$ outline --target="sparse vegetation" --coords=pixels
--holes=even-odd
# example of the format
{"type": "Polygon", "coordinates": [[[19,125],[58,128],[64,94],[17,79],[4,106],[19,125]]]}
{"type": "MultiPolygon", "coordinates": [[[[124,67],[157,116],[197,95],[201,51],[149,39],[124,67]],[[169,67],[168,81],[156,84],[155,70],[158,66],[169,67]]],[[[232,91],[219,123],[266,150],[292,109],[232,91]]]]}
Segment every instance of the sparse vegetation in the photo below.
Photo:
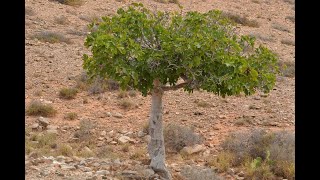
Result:
{"type": "Polygon", "coordinates": [[[31,7],[26,6],[25,9],[25,15],[30,16],[36,15],[35,14],[35,13],[31,7]]]}
{"type": "Polygon", "coordinates": [[[68,112],[70,113],[66,113],[64,117],[66,119],[70,120],[74,120],[78,118],[78,117],[77,113],[73,112],[68,112]]]}
{"type": "Polygon", "coordinates": [[[118,94],[118,98],[122,98],[120,99],[128,97],[128,92],[126,91],[120,90],[118,94]]]}
{"type": "Polygon", "coordinates": [[[179,4],[179,0],[154,0],[154,1],[162,3],[166,3],[164,4],[169,3],[179,4]]]}
{"type": "Polygon", "coordinates": [[[26,154],[28,154],[32,152],[35,152],[39,154],[40,155],[55,155],[50,151],[51,149],[56,147],[56,142],[57,138],[56,134],[50,133],[40,133],[36,134],[32,134],[29,138],[26,134],[25,143],[25,150],[26,154]]]}
{"type": "Polygon", "coordinates": [[[136,149],[132,155],[131,154],[130,159],[136,160],[140,160],[144,158],[145,157],[146,151],[144,150],[145,149],[140,148],[136,149]]]}
{"type": "Polygon", "coordinates": [[[101,18],[96,15],[81,15],[78,17],[82,20],[86,21],[90,23],[94,23],[93,22],[97,23],[102,20],[100,19],[101,18]]]}
{"type": "Polygon", "coordinates": [[[245,171],[246,172],[245,177],[249,179],[266,180],[275,179],[275,177],[271,169],[269,164],[265,162],[262,162],[261,158],[257,158],[250,161],[251,160],[246,160],[243,167],[245,171]]]}
{"type": "Polygon", "coordinates": [[[272,26],[272,28],[279,30],[279,31],[288,32],[290,33],[291,32],[288,27],[285,26],[277,23],[273,23],[272,26]]]}
{"type": "Polygon", "coordinates": [[[115,90],[119,90],[119,83],[110,79],[105,79],[98,77],[91,79],[89,78],[86,72],[81,73],[76,79],[76,88],[79,89],[84,90],[88,90],[89,94],[99,94],[104,92],[107,90],[111,91],[115,90]]]}
{"type": "Polygon", "coordinates": [[[80,141],[87,141],[91,139],[92,137],[92,129],[96,126],[89,120],[81,120],[80,123],[80,128],[79,130],[75,132],[74,137],[79,138],[80,141]]]}
{"type": "Polygon", "coordinates": [[[51,1],[56,1],[62,4],[68,5],[71,6],[81,6],[83,4],[83,0],[53,0],[51,1]]]}
{"type": "Polygon", "coordinates": [[[73,150],[71,146],[67,144],[60,144],[58,147],[57,154],[59,155],[68,156],[72,156],[73,154],[73,150]]]}
{"type": "Polygon", "coordinates": [[[170,150],[175,152],[179,152],[183,147],[187,146],[191,146],[196,144],[200,144],[203,142],[203,138],[199,135],[194,133],[192,129],[188,127],[184,126],[182,126],[173,123],[168,125],[164,128],[164,134],[165,144],[166,150],[170,150]]]}
{"type": "Polygon", "coordinates": [[[128,95],[131,97],[136,97],[137,96],[137,92],[134,90],[130,90],[129,92],[128,90],[128,95]]]}
{"type": "Polygon", "coordinates": [[[294,77],[295,75],[295,62],[289,61],[279,61],[279,64],[280,70],[283,76],[288,77],[294,77]]]}
{"type": "Polygon", "coordinates": [[[253,122],[252,118],[245,116],[246,117],[241,117],[236,120],[234,124],[238,126],[249,125],[253,123],[252,120],[253,122]]]}
{"type": "Polygon", "coordinates": [[[290,20],[292,23],[295,23],[295,16],[286,16],[286,19],[290,20]]]}
{"type": "Polygon", "coordinates": [[[88,90],[89,92],[89,94],[99,94],[105,92],[106,88],[107,90],[107,85],[104,80],[100,78],[96,78],[92,84],[90,86],[88,90]]]}
{"type": "MultiPolygon", "coordinates": [[[[290,132],[284,131],[277,132],[273,133],[267,133],[266,131],[259,129],[254,129],[251,133],[247,132],[243,133],[234,133],[229,137],[222,143],[222,147],[224,152],[226,151],[232,153],[234,156],[234,166],[240,166],[244,169],[246,177],[250,179],[272,179],[275,175],[283,177],[290,179],[294,179],[295,167],[295,160],[294,162],[295,154],[295,141],[294,134],[290,132]]],[[[221,164],[216,161],[214,162],[216,163],[215,167],[217,167],[221,164]]],[[[222,168],[224,164],[227,163],[222,163],[222,168]]]]}
{"type": "Polygon", "coordinates": [[[125,152],[129,152],[129,146],[130,148],[129,144],[125,144],[121,147],[121,151],[125,152]]]}
{"type": "Polygon", "coordinates": [[[212,107],[212,104],[207,102],[203,100],[198,100],[198,99],[193,102],[195,103],[200,107],[205,107],[203,108],[212,107]]]}
{"type": "Polygon", "coordinates": [[[252,2],[257,4],[261,4],[261,0],[251,0],[252,2]]]}
{"type": "Polygon", "coordinates": [[[87,32],[75,29],[68,29],[67,32],[69,34],[79,36],[83,36],[87,35],[87,32]]]}
{"type": "Polygon", "coordinates": [[[149,123],[147,122],[145,123],[144,124],[142,130],[144,133],[149,134],[149,123]]]}
{"type": "Polygon", "coordinates": [[[273,37],[272,39],[272,36],[259,33],[250,33],[249,35],[250,37],[254,37],[263,41],[268,42],[274,42],[275,41],[273,37]]]}
{"type": "Polygon", "coordinates": [[[290,45],[291,46],[295,46],[295,41],[291,39],[282,39],[281,42],[283,44],[290,45]]]}
{"type": "Polygon", "coordinates": [[[80,157],[89,158],[90,157],[94,157],[95,155],[96,154],[92,151],[90,151],[83,149],[82,149],[76,154],[80,157]]]}
{"type": "Polygon", "coordinates": [[[109,158],[113,159],[117,157],[117,155],[118,154],[114,153],[114,151],[111,146],[104,146],[99,148],[98,148],[96,152],[97,157],[102,158],[109,158]]]}
{"type": "Polygon", "coordinates": [[[37,147],[40,148],[42,148],[46,146],[50,147],[54,144],[55,144],[57,138],[56,134],[52,133],[43,133],[45,134],[40,134],[36,135],[36,139],[34,140],[38,141],[37,147]]]}
{"type": "Polygon", "coordinates": [[[271,140],[272,140],[272,136],[266,133],[266,131],[260,129],[256,129],[249,133],[234,133],[221,144],[222,148],[235,154],[236,156],[236,160],[235,165],[238,165],[245,160],[248,156],[254,158],[260,157],[264,159],[265,159],[266,155],[266,150],[270,144],[271,140]]]}
{"type": "Polygon", "coordinates": [[[129,99],[123,99],[119,101],[119,106],[124,109],[130,109],[134,107],[136,105],[129,99]]]}
{"type": "Polygon", "coordinates": [[[260,27],[259,23],[255,20],[251,20],[244,16],[242,16],[240,15],[227,12],[223,12],[222,14],[223,16],[228,18],[235,22],[236,23],[240,24],[244,26],[252,27],[256,28],[260,27]]]}
{"type": "Polygon", "coordinates": [[[62,88],[59,92],[59,97],[63,99],[74,99],[76,96],[78,92],[79,91],[75,88],[62,88]]]}
{"type": "Polygon", "coordinates": [[[219,172],[223,172],[226,171],[234,165],[235,159],[236,158],[234,154],[227,151],[223,152],[220,152],[217,156],[209,160],[207,163],[210,166],[212,166],[218,169],[219,172]]]}
{"type": "Polygon", "coordinates": [[[52,117],[56,115],[57,111],[53,108],[53,106],[49,104],[45,104],[39,101],[32,101],[26,111],[27,115],[34,116],[52,117]]]}
{"type": "Polygon", "coordinates": [[[66,17],[62,15],[63,16],[56,17],[54,18],[54,22],[61,25],[65,25],[69,24],[69,22],[67,18],[68,17],[66,17]]]}
{"type": "Polygon", "coordinates": [[[219,176],[210,168],[201,167],[197,166],[184,166],[181,171],[181,175],[187,180],[222,180],[225,179],[219,176]]]}
{"type": "Polygon", "coordinates": [[[62,34],[56,32],[46,31],[42,31],[38,33],[37,33],[32,36],[32,38],[39,39],[37,40],[45,42],[54,43],[64,42],[70,45],[71,41],[70,39],[66,37],[62,34]]]}
{"type": "Polygon", "coordinates": [[[295,3],[295,0],[283,0],[283,1],[292,5],[296,4],[295,3]]]}

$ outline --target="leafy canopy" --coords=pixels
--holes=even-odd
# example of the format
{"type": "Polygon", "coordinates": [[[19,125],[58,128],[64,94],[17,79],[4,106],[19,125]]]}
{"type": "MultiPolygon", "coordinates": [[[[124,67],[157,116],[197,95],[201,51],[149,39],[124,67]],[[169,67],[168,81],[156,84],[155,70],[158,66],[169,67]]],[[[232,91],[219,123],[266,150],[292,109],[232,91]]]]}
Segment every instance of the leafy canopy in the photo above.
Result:
{"type": "Polygon", "coordinates": [[[167,85],[164,89],[168,87],[183,87],[186,91],[191,92],[195,89],[202,89],[222,96],[238,94],[242,92],[249,95],[260,89],[267,93],[271,90],[275,82],[275,75],[278,71],[276,55],[263,46],[255,47],[255,39],[248,36],[238,36],[231,21],[222,15],[221,11],[213,10],[206,13],[188,12],[185,16],[178,13],[160,12],[152,12],[139,4],[132,4],[126,9],[118,9],[117,14],[112,17],[102,17],[102,22],[97,26],[91,23],[92,32],[86,37],[85,46],[91,50],[92,55],[83,55],[84,67],[90,75],[111,78],[119,82],[122,88],[129,86],[140,91],[145,97],[153,88],[153,80],[158,79],[162,85],[167,85]],[[176,84],[181,77],[184,81],[180,86],[176,84]]]}

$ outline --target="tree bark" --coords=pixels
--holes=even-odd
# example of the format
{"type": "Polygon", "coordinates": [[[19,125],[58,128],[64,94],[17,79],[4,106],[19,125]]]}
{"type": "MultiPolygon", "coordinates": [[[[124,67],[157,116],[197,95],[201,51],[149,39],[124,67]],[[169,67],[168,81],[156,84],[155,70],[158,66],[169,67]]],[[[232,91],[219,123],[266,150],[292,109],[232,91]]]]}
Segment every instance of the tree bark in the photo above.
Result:
{"type": "Polygon", "coordinates": [[[165,150],[163,132],[162,113],[163,109],[162,104],[162,100],[163,92],[164,92],[161,88],[161,84],[158,80],[154,80],[154,88],[152,92],[152,99],[151,112],[149,122],[149,133],[151,137],[151,140],[148,145],[148,152],[150,156],[151,160],[150,167],[156,172],[163,178],[167,180],[171,180],[172,178],[169,171],[167,169],[165,163],[165,150]]]}

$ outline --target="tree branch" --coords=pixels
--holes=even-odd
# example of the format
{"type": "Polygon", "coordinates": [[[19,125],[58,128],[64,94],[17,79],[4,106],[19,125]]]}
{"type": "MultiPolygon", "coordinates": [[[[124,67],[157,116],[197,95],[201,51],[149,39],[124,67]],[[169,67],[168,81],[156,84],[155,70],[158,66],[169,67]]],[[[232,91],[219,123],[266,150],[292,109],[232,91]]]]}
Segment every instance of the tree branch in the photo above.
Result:
{"type": "Polygon", "coordinates": [[[163,86],[161,87],[163,91],[173,90],[177,90],[184,87],[185,86],[190,83],[190,81],[186,81],[188,82],[184,82],[173,86],[163,86]]]}

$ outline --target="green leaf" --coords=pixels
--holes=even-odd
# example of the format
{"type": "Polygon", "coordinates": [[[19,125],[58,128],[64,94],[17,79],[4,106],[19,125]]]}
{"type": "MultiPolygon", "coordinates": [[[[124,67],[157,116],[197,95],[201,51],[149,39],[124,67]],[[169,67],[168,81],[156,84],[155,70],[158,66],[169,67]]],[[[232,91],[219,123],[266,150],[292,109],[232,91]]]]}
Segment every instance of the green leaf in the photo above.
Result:
{"type": "Polygon", "coordinates": [[[187,86],[184,90],[191,93],[197,88],[212,92],[223,97],[243,92],[247,95],[253,94],[258,89],[268,93],[274,86],[276,79],[275,73],[279,72],[277,65],[278,57],[264,46],[254,47],[255,39],[248,36],[242,36],[233,32],[233,24],[218,11],[214,10],[205,13],[195,12],[188,12],[184,15],[180,13],[160,12],[154,12],[147,9],[140,3],[135,3],[125,8],[119,8],[116,14],[111,17],[102,17],[102,21],[97,24],[92,23],[89,27],[98,26],[96,30],[87,35],[84,45],[92,52],[83,56],[83,68],[91,75],[111,78],[119,82],[123,88],[128,85],[141,92],[144,96],[153,89],[153,79],[160,79],[162,83],[177,84],[180,76],[186,76],[197,82],[197,86],[187,86]],[[247,51],[248,46],[254,51],[247,51]]]}

